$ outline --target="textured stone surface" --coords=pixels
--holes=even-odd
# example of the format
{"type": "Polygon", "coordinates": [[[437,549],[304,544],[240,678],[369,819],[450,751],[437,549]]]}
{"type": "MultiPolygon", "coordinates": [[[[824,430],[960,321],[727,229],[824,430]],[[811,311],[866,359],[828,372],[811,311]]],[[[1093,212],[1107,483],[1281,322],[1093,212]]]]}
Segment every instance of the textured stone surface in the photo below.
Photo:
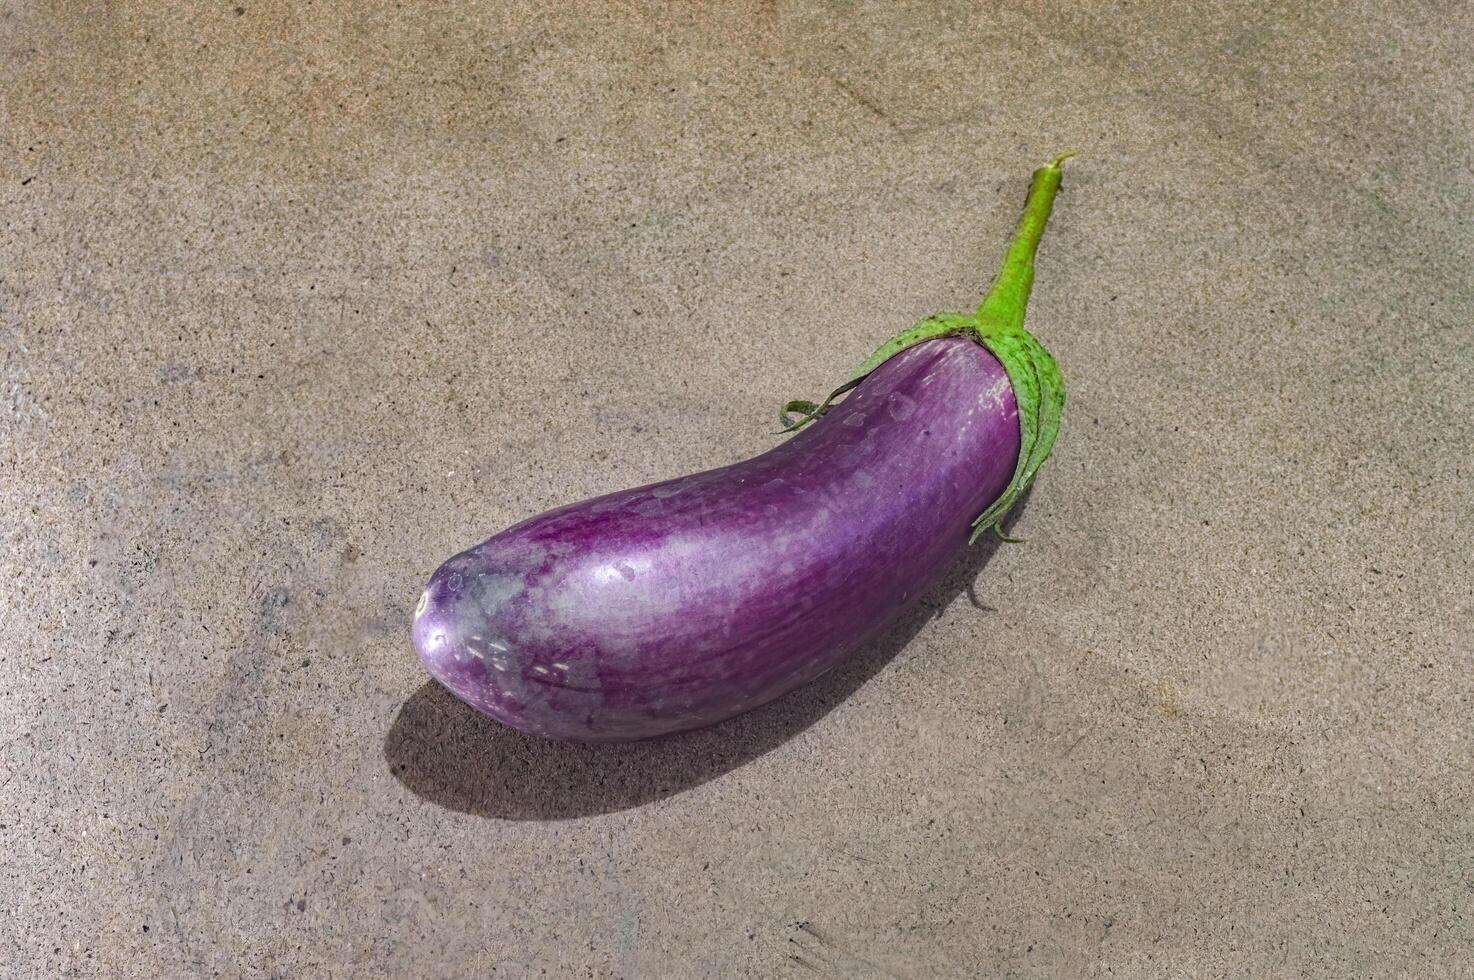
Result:
{"type": "Polygon", "coordinates": [[[23,1],[0,8],[0,583],[0,962],[7,977],[1466,976],[1474,971],[1474,463],[1474,89],[1469,5],[1212,4],[669,5],[76,4],[23,1]],[[444,558],[495,529],[555,504],[738,459],[770,445],[776,404],[825,392],[882,339],[928,312],[973,304],[999,259],[1033,166],[1077,146],[1043,250],[1030,324],[1059,358],[1072,392],[1059,445],[1014,529],[1028,545],[976,552],[925,605],[845,668],[781,702],[712,730],[651,745],[581,748],[532,741],[477,719],[431,687],[409,646],[409,616],[426,575],[444,558]]]}

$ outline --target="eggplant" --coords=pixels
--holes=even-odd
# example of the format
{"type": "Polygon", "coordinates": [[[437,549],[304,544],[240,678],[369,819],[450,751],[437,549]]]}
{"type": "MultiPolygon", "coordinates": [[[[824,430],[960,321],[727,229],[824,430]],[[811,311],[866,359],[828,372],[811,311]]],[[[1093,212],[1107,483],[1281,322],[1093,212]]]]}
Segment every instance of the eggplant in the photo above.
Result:
{"type": "Polygon", "coordinates": [[[614,741],[646,738],[709,725],[765,703],[833,668],[928,589],[981,533],[994,533],[1053,447],[1065,394],[1056,362],[1023,327],[1036,251],[1060,184],[1062,154],[1034,173],[1021,222],[994,284],[976,313],[935,315],[888,341],[822,403],[789,402],[779,414],[793,438],[747,461],[560,507],[509,528],[448,560],[432,575],[414,613],[413,642],[431,675],[468,705],[523,732],[565,740],[614,741]]]}

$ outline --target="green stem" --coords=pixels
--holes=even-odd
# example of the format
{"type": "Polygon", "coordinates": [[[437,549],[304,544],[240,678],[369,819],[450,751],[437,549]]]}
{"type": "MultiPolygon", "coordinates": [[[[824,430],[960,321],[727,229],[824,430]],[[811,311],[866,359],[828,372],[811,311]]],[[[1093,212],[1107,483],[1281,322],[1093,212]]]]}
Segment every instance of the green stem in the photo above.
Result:
{"type": "Polygon", "coordinates": [[[999,273],[979,309],[979,319],[1008,327],[1022,327],[1026,308],[1034,280],[1034,260],[1061,183],[1061,163],[1076,153],[1071,151],[1059,155],[1033,173],[1024,211],[999,273]]]}

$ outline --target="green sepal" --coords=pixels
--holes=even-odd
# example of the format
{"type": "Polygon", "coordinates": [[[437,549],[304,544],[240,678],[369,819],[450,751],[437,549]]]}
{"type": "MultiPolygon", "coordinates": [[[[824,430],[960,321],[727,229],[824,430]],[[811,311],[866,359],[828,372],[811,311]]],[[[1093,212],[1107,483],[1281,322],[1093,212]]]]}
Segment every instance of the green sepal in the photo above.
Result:
{"type": "MultiPolygon", "coordinates": [[[[1005,544],[1020,544],[1025,543],[1025,539],[1009,537],[1002,531],[999,524],[994,524],[990,530],[996,540],[1005,544]]],[[[975,542],[978,535],[976,531],[970,538],[969,544],[975,542]]]]}
{"type": "Polygon", "coordinates": [[[784,404],[779,412],[780,424],[784,432],[794,430],[818,417],[822,412],[822,408],[819,404],[805,400],[793,400],[784,404]],[[799,413],[797,418],[791,417],[790,413],[799,413]]]}
{"type": "Polygon", "coordinates": [[[1003,365],[1014,391],[1020,423],[1020,451],[1013,478],[1002,494],[973,524],[972,543],[989,529],[1001,529],[1001,523],[1018,500],[1032,485],[1041,466],[1051,453],[1059,431],[1065,397],[1064,382],[1056,360],[1023,326],[1003,325],[985,319],[979,326],[979,340],[1003,365]]]}
{"type": "Polygon", "coordinates": [[[822,403],[816,404],[803,400],[796,400],[786,403],[779,414],[782,425],[782,433],[795,431],[822,416],[836,398],[855,387],[863,377],[853,379],[830,393],[822,403]],[[798,412],[798,418],[790,418],[788,412],[798,412]]]}

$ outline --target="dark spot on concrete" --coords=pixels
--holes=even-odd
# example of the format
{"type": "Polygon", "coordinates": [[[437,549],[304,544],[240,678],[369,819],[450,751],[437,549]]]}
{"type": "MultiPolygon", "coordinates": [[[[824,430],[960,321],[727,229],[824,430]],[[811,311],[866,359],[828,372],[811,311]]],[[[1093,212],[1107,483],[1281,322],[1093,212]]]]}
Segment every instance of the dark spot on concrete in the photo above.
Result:
{"type": "Polygon", "coordinates": [[[190,365],[171,362],[159,366],[158,375],[161,382],[165,384],[177,384],[192,381],[196,376],[197,372],[190,365]]]}

